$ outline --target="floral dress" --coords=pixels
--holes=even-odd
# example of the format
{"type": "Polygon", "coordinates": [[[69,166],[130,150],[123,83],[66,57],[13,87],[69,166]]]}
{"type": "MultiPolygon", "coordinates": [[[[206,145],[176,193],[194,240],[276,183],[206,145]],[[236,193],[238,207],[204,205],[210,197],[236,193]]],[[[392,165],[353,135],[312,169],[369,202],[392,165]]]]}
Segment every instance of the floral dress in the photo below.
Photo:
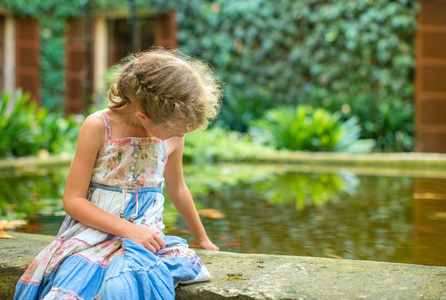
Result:
{"type": "Polygon", "coordinates": [[[167,159],[166,142],[155,138],[136,138],[112,139],[110,123],[105,111],[99,111],[104,120],[106,130],[104,144],[97,156],[87,197],[93,204],[114,215],[134,220],[134,224],[147,227],[162,235],[167,246],[154,254],[145,248],[131,240],[110,234],[91,228],[68,216],[64,221],[56,239],[35,258],[17,284],[14,299],[175,299],[175,286],[180,283],[184,284],[208,280],[211,276],[196,253],[189,248],[185,240],[179,237],[163,235],[164,226],[162,216],[164,200],[162,190],[164,181],[163,174],[167,159]]]}

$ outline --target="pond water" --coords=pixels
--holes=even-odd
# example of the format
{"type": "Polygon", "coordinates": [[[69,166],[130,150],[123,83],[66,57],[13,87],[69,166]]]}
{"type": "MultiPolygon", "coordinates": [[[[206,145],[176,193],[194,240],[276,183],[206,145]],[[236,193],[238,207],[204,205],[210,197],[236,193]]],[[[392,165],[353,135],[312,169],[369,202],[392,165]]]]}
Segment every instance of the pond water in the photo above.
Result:
{"type": "MultiPolygon", "coordinates": [[[[376,176],[358,175],[346,170],[333,173],[298,171],[281,167],[267,168],[260,166],[243,167],[236,165],[201,168],[199,173],[186,168],[186,178],[209,236],[222,250],[244,253],[261,253],[381,261],[446,266],[446,179],[438,178],[399,176],[376,176]]],[[[66,169],[46,174],[0,179],[0,219],[28,219],[28,225],[16,226],[15,230],[29,232],[55,235],[64,217],[61,198],[63,193],[66,169]]],[[[185,237],[193,248],[196,242],[168,199],[165,210],[166,233],[185,237]]]]}

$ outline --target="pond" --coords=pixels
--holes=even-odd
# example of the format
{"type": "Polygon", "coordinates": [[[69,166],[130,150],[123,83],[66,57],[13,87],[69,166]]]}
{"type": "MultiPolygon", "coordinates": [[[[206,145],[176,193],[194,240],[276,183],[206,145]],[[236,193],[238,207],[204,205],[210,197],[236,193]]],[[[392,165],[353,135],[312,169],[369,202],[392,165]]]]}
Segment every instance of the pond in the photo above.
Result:
{"type": "MultiPolygon", "coordinates": [[[[243,253],[261,253],[287,255],[295,255],[446,266],[446,179],[429,177],[360,175],[347,170],[339,170],[333,173],[280,166],[247,165],[217,165],[205,167],[185,167],[185,176],[209,236],[222,250],[243,253]]],[[[63,194],[66,168],[52,173],[0,179],[0,220],[28,219],[28,224],[16,225],[14,230],[35,233],[55,235],[64,217],[61,198],[63,194]]],[[[169,200],[167,200],[164,217],[166,225],[165,233],[185,237],[193,248],[196,243],[169,200]]]]}

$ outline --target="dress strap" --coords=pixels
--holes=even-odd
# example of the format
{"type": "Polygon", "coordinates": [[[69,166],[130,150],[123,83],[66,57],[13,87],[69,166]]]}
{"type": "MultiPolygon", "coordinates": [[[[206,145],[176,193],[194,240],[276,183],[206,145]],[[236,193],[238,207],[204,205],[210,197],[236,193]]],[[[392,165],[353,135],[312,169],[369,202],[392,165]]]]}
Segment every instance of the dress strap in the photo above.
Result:
{"type": "Polygon", "coordinates": [[[167,163],[168,157],[168,153],[167,142],[165,139],[163,142],[162,150],[163,148],[164,167],[167,163]]]}
{"type": "Polygon", "coordinates": [[[99,112],[103,119],[105,124],[105,134],[104,145],[108,143],[108,142],[111,138],[111,128],[109,119],[105,111],[103,110],[99,111],[99,112]]]}

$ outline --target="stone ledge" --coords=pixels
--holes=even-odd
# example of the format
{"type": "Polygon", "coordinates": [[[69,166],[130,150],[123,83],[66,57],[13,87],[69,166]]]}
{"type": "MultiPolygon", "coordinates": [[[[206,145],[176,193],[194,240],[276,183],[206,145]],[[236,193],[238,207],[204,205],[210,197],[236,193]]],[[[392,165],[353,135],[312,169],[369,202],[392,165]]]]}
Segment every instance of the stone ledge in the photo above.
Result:
{"type": "MultiPolygon", "coordinates": [[[[438,267],[365,261],[343,260],[308,257],[255,254],[243,254],[223,252],[214,252],[203,250],[196,250],[213,276],[212,281],[189,285],[180,285],[177,289],[177,299],[340,299],[435,299],[446,300],[446,267],[438,267]]],[[[48,236],[10,232],[14,239],[0,239],[0,299],[12,299],[15,284],[27,266],[38,253],[42,249],[54,239],[48,236]]]]}
{"type": "Polygon", "coordinates": [[[213,276],[212,282],[180,286],[177,290],[177,299],[224,299],[228,298],[245,299],[404,299],[439,299],[446,300],[446,267],[435,267],[416,265],[376,262],[293,256],[263,255],[257,255],[205,251],[200,249],[199,255],[213,276]]]}
{"type": "Polygon", "coordinates": [[[423,169],[427,168],[440,169],[446,169],[446,154],[442,153],[419,153],[415,152],[399,153],[365,153],[323,152],[279,151],[278,153],[262,155],[258,160],[264,162],[283,162],[300,164],[319,165],[332,165],[355,166],[368,166],[390,168],[410,168],[423,169]]]}
{"type": "MultiPolygon", "coordinates": [[[[312,166],[320,166],[325,167],[329,166],[348,167],[370,167],[376,169],[390,169],[390,168],[402,170],[436,170],[446,173],[446,153],[418,153],[414,152],[406,153],[371,153],[361,154],[325,152],[280,151],[272,153],[266,153],[258,154],[257,158],[245,161],[244,163],[260,163],[290,164],[312,166]]],[[[0,158],[0,176],[19,176],[26,173],[45,172],[53,168],[68,167],[71,163],[73,155],[64,153],[60,155],[36,157],[27,157],[4,159],[0,158]]],[[[232,161],[226,161],[227,164],[232,161]]]]}

